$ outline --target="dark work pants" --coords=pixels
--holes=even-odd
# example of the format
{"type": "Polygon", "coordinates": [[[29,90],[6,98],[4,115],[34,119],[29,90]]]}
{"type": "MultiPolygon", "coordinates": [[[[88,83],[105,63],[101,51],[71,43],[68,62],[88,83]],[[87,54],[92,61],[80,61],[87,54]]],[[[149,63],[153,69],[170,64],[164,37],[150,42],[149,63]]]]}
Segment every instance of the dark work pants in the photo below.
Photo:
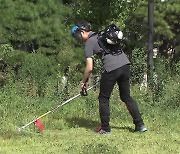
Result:
{"type": "Polygon", "coordinates": [[[99,104],[99,110],[102,128],[109,131],[110,129],[109,123],[110,119],[110,115],[109,100],[113,89],[115,84],[117,83],[119,88],[120,99],[125,103],[133,119],[133,123],[136,125],[142,125],[143,123],[137,104],[134,99],[130,96],[130,85],[129,81],[130,75],[130,65],[125,65],[123,66],[110,72],[106,72],[106,71],[102,74],[100,84],[99,104]]]}

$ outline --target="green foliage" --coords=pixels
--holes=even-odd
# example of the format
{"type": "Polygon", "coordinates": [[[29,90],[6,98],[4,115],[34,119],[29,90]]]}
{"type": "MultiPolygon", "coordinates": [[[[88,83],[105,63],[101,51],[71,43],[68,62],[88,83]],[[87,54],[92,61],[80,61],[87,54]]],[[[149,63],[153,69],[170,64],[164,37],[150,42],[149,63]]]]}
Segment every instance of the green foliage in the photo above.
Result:
{"type": "Polygon", "coordinates": [[[0,46],[0,51],[1,55],[0,62],[0,85],[2,86],[6,84],[7,82],[8,84],[8,80],[12,80],[13,79],[15,74],[17,74],[18,70],[21,65],[21,63],[23,60],[24,54],[25,54],[24,52],[16,51],[15,51],[11,45],[7,44],[4,44],[0,46]]]}
{"type": "Polygon", "coordinates": [[[169,60],[164,58],[164,57],[161,56],[156,59],[155,58],[154,65],[153,81],[153,88],[155,96],[156,97],[158,96],[156,95],[161,95],[165,86],[165,85],[171,78],[171,69],[169,64],[170,62],[169,60]],[[164,73],[165,72],[167,73],[164,73]]]}
{"type": "MultiPolygon", "coordinates": [[[[52,89],[53,89],[55,83],[52,79],[52,78],[56,79],[57,71],[55,71],[54,60],[55,59],[51,59],[40,53],[36,53],[28,54],[22,51],[14,50],[11,45],[5,44],[1,45],[1,49],[2,59],[0,64],[1,64],[0,80],[1,86],[5,85],[7,86],[12,84],[17,87],[19,93],[20,93],[31,96],[38,96],[44,95],[50,91],[51,91],[49,88],[47,91],[47,86],[50,80],[51,82],[52,89]]],[[[55,93],[55,88],[53,92],[55,93]]],[[[51,94],[52,96],[52,91],[51,94]]]]}
{"type": "Polygon", "coordinates": [[[135,9],[136,5],[136,0],[132,2],[127,3],[126,1],[112,1],[108,0],[104,1],[98,0],[94,1],[84,0],[83,1],[79,0],[75,2],[74,5],[73,9],[74,9],[75,20],[85,20],[89,21],[93,23],[94,29],[99,30],[101,27],[106,25],[113,21],[113,22],[117,23],[117,25],[123,28],[124,28],[125,24],[124,23],[125,21],[128,17],[129,12],[130,12],[135,9]],[[102,8],[103,5],[103,10],[102,8]]]}
{"type": "Polygon", "coordinates": [[[26,52],[15,50],[10,45],[6,44],[1,46],[1,51],[2,57],[0,65],[1,70],[0,75],[0,84],[1,86],[5,85],[12,84],[11,81],[13,81],[18,90],[18,92],[26,96],[33,96],[31,97],[40,96],[46,96],[53,97],[54,95],[59,93],[59,91],[63,91],[62,80],[64,74],[65,69],[69,68],[68,74],[68,93],[78,85],[80,80],[82,76],[82,67],[79,59],[82,59],[81,55],[82,50],[73,51],[68,47],[60,54],[55,57],[48,57],[41,53],[35,53],[27,54],[26,52]]]}
{"type": "Polygon", "coordinates": [[[128,17],[125,21],[125,27],[124,32],[125,32],[124,36],[126,37],[127,45],[126,44],[128,50],[127,52],[131,53],[134,48],[138,48],[145,47],[145,42],[147,42],[147,33],[148,35],[147,29],[148,31],[147,25],[148,15],[147,17],[148,10],[147,12],[148,6],[148,5],[147,1],[137,1],[136,3],[136,7],[131,11],[129,12],[128,17]]]}
{"type": "Polygon", "coordinates": [[[8,44],[4,44],[0,46],[0,52],[1,50],[0,55],[0,59],[3,60],[4,60],[11,55],[11,54],[14,50],[12,46],[8,44]]]}
{"type": "Polygon", "coordinates": [[[172,72],[178,75],[180,75],[180,61],[176,62],[178,63],[173,63],[173,65],[171,65],[175,68],[173,69],[174,71],[172,72]]]}
{"type": "MultiPolygon", "coordinates": [[[[154,1],[154,47],[158,47],[160,52],[164,55],[167,55],[168,48],[171,46],[175,49],[179,44],[179,31],[180,33],[179,24],[179,11],[180,5],[178,0],[169,1],[165,1],[163,2],[160,0],[158,1],[154,1]]],[[[124,30],[127,43],[127,47],[126,47],[129,53],[136,47],[142,47],[146,46],[147,42],[148,28],[148,1],[138,1],[136,5],[138,7],[134,7],[134,10],[129,13],[128,16],[127,20],[125,22],[125,26],[124,30]]]]}
{"type": "MultiPolygon", "coordinates": [[[[153,89],[147,89],[147,91],[139,91],[139,85],[146,70],[146,50],[145,48],[147,40],[147,1],[142,1],[132,0],[129,2],[117,0],[118,1],[83,0],[74,2],[67,0],[71,5],[67,6],[63,5],[61,1],[57,0],[52,1],[46,0],[0,0],[0,39],[7,43],[0,46],[0,141],[0,153],[95,153],[179,153],[179,114],[180,86],[179,81],[180,65],[177,53],[175,60],[167,59],[160,56],[154,61],[154,82],[153,89]],[[82,49],[71,39],[69,26],[80,20],[87,20],[94,24],[94,30],[98,30],[111,22],[115,22],[123,30],[126,42],[125,51],[129,54],[132,64],[131,68],[133,88],[132,89],[132,95],[138,103],[143,117],[149,131],[147,134],[140,134],[132,133],[133,129],[132,120],[123,103],[120,103],[118,92],[114,89],[111,99],[111,117],[112,133],[109,137],[94,135],[93,131],[99,123],[98,102],[98,90],[93,92],[89,92],[87,97],[80,97],[53,113],[41,119],[45,127],[44,133],[36,133],[37,128],[32,125],[27,128],[25,132],[19,133],[18,128],[49,110],[53,107],[60,104],[65,100],[79,93],[79,83],[84,69],[85,61],[82,49]],[[68,89],[66,97],[60,93],[62,78],[65,73],[65,68],[69,68],[68,77],[68,89]],[[72,5],[75,10],[71,13],[72,5]],[[39,151],[34,151],[38,148],[39,151]]],[[[155,2],[155,44],[158,48],[164,39],[169,43],[174,43],[178,52],[179,35],[179,0],[160,2],[160,0],[155,2]]],[[[100,61],[95,59],[95,69],[98,76],[102,70],[100,61]]]]}
{"type": "Polygon", "coordinates": [[[21,79],[27,79],[30,85],[38,87],[37,88],[37,94],[40,96],[45,94],[45,92],[48,80],[53,77],[56,78],[56,73],[53,68],[54,68],[51,60],[47,57],[40,53],[38,54],[30,54],[26,55],[25,60],[24,58],[24,62],[22,65],[18,75],[21,79]]]}
{"type": "Polygon", "coordinates": [[[46,54],[52,54],[60,52],[60,48],[62,50],[65,44],[67,44],[68,37],[65,35],[69,35],[69,29],[65,25],[65,21],[63,22],[65,15],[68,14],[69,10],[68,8],[62,5],[61,1],[55,0],[57,1],[37,1],[35,4],[31,1],[26,0],[26,1],[22,0],[18,1],[7,0],[1,1],[0,20],[2,21],[0,25],[0,29],[3,29],[0,35],[0,38],[6,42],[12,43],[14,47],[20,49],[32,52],[38,51],[43,52],[46,54]]]}
{"type": "Polygon", "coordinates": [[[132,52],[132,57],[130,58],[131,62],[131,82],[134,83],[141,83],[145,72],[146,72],[146,53],[144,48],[138,49],[139,48],[135,49],[132,52]]]}
{"type": "Polygon", "coordinates": [[[20,75],[21,76],[25,76],[35,79],[36,81],[40,80],[44,77],[49,76],[47,75],[51,75],[52,72],[51,67],[51,61],[46,57],[41,54],[28,54],[27,56],[26,54],[25,60],[25,64],[24,62],[21,70],[20,75]]]}
{"type": "Polygon", "coordinates": [[[58,64],[58,79],[61,81],[64,75],[68,77],[68,88],[70,91],[75,88],[73,87],[79,86],[80,81],[82,77],[83,70],[85,66],[85,60],[82,48],[77,47],[73,49],[71,49],[75,46],[67,46],[69,47],[65,47],[65,49],[60,53],[56,56],[56,60],[58,64]]]}
{"type": "MultiPolygon", "coordinates": [[[[17,1],[11,0],[5,0],[0,2],[0,20],[2,21],[0,24],[0,39],[10,44],[1,44],[0,53],[0,85],[2,86],[14,83],[22,93],[29,93],[26,95],[35,96],[53,96],[58,90],[58,85],[61,85],[61,80],[66,69],[69,68],[68,77],[69,93],[74,87],[78,87],[84,68],[85,63],[82,49],[70,37],[70,30],[69,26],[80,20],[89,20],[93,25],[95,30],[100,30],[109,23],[113,22],[119,26],[123,31],[125,40],[124,51],[127,52],[132,63],[131,69],[132,77],[132,83],[140,83],[146,70],[146,63],[145,48],[147,40],[147,30],[148,12],[147,8],[148,2],[143,0],[143,1],[132,0],[127,2],[125,1],[105,1],[103,2],[98,0],[94,1],[85,0],[81,1],[79,0],[75,2],[69,1],[63,2],[71,5],[63,5],[62,1],[56,0],[55,1],[41,0],[21,0],[17,1]]],[[[159,58],[155,62],[154,73],[154,91],[160,94],[164,87],[165,83],[169,81],[170,76],[177,75],[179,74],[178,46],[176,45],[179,41],[179,4],[177,0],[161,2],[160,0],[155,2],[155,46],[160,47],[163,39],[164,40],[171,44],[175,42],[176,50],[175,60],[167,60],[159,58]],[[162,72],[167,72],[166,75],[162,72]]],[[[100,62],[95,57],[95,73],[99,75],[101,73],[102,69],[100,62]]]]}
{"type": "Polygon", "coordinates": [[[180,81],[179,83],[180,79],[180,76],[176,76],[172,77],[171,81],[170,81],[166,84],[162,93],[162,95],[163,96],[159,97],[159,102],[160,104],[159,105],[166,109],[167,108],[179,109],[180,107],[180,81]],[[161,104],[161,102],[162,102],[164,103],[161,104]]]}
{"type": "Polygon", "coordinates": [[[157,35],[163,35],[165,38],[171,40],[169,39],[179,40],[179,36],[178,36],[180,32],[179,23],[179,19],[180,19],[178,15],[180,12],[180,5],[178,0],[174,0],[172,1],[166,1],[162,3],[162,2],[157,3],[155,6],[155,24],[156,28],[155,31],[157,35]]]}

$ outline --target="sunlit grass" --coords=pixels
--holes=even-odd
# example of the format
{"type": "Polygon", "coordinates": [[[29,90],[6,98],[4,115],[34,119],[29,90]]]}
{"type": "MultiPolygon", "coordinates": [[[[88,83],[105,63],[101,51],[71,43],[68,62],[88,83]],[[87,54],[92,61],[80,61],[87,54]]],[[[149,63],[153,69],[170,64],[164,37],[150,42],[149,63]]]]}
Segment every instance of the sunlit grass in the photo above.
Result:
{"type": "Polygon", "coordinates": [[[18,132],[18,127],[20,127],[49,110],[60,102],[52,102],[47,99],[25,99],[15,95],[11,97],[6,96],[6,102],[1,102],[0,108],[1,112],[0,147],[0,153],[5,154],[39,154],[43,153],[48,154],[52,153],[71,154],[118,154],[122,153],[125,154],[153,154],[157,153],[168,154],[176,154],[180,153],[180,133],[179,126],[180,122],[179,117],[179,109],[172,109],[163,110],[157,105],[152,106],[151,103],[145,102],[137,97],[135,93],[134,94],[138,102],[143,117],[148,129],[147,133],[133,133],[134,127],[131,118],[123,103],[119,101],[118,96],[114,91],[111,100],[111,121],[112,131],[110,135],[99,135],[94,132],[99,123],[99,119],[97,95],[98,91],[90,93],[88,97],[80,97],[75,100],[43,118],[41,120],[44,126],[45,130],[41,132],[32,124],[22,132],[18,132]]]}

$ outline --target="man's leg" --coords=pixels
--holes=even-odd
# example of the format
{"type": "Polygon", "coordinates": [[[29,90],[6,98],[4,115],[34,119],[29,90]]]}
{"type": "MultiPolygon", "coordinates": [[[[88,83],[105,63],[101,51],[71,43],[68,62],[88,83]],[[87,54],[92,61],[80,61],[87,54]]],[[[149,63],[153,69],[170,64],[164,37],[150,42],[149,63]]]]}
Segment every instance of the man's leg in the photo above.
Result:
{"type": "Polygon", "coordinates": [[[126,105],[133,119],[133,123],[136,125],[142,125],[144,124],[140,114],[138,106],[136,102],[130,95],[130,85],[129,81],[130,73],[130,66],[128,65],[126,65],[121,68],[121,75],[119,77],[117,82],[118,82],[119,89],[120,93],[120,97],[121,99],[126,105]]]}
{"type": "Polygon", "coordinates": [[[99,102],[99,109],[100,117],[101,121],[102,129],[106,131],[110,131],[109,120],[110,122],[110,116],[109,101],[111,93],[116,82],[116,80],[114,78],[113,72],[107,73],[108,72],[104,72],[102,75],[100,83],[100,87],[99,102]]]}

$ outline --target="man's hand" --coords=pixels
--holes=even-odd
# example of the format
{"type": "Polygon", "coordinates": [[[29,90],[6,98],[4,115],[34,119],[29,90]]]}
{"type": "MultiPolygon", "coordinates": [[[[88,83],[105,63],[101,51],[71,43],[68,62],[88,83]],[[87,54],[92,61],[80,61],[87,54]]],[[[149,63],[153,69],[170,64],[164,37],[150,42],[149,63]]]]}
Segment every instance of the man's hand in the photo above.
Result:
{"type": "Polygon", "coordinates": [[[80,91],[81,96],[87,96],[88,94],[87,95],[87,90],[86,83],[82,83],[81,86],[81,93],[80,91]]]}

